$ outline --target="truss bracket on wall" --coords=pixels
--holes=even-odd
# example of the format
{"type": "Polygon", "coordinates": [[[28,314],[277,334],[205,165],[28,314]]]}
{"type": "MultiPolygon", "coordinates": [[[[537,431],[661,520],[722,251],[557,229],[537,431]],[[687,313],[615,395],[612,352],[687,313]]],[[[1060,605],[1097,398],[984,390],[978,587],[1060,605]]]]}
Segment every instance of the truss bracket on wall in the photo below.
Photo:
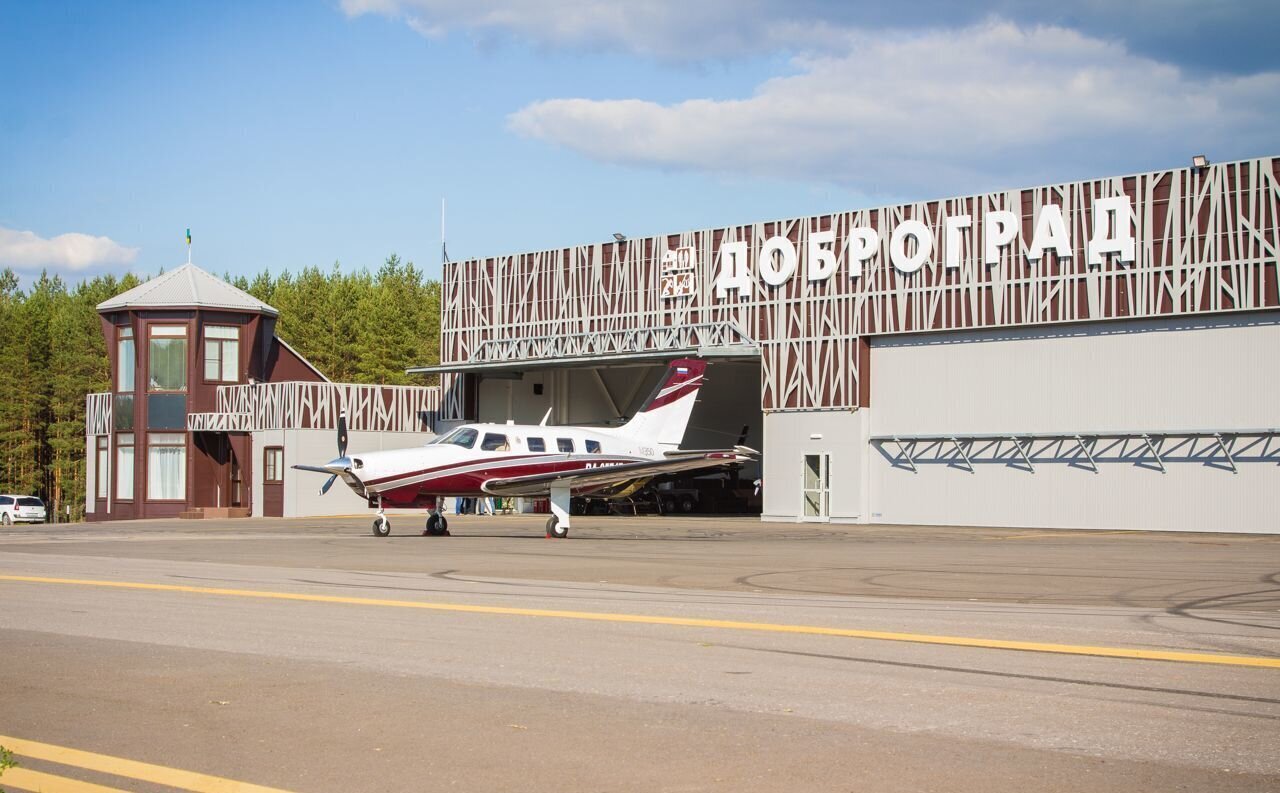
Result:
{"type": "Polygon", "coordinates": [[[901,456],[905,458],[913,473],[919,473],[909,451],[906,444],[895,435],[893,439],[897,445],[901,456]]]}
{"type": "Polygon", "coordinates": [[[1034,475],[1035,471],[1034,466],[1029,457],[1026,451],[1019,440],[1017,436],[1009,436],[1012,441],[1024,460],[1024,461],[1030,470],[1034,475]]]}
{"type": "Polygon", "coordinates": [[[1162,473],[1167,473],[1167,470],[1160,455],[1158,450],[1152,440],[1150,435],[1144,433],[1141,436],[1146,443],[1148,449],[1155,459],[1162,473]]]}
{"type": "Polygon", "coordinates": [[[1222,433],[1214,433],[1214,436],[1217,441],[1220,448],[1227,459],[1231,467],[1234,474],[1238,474],[1238,470],[1230,451],[1228,445],[1224,439],[1222,433]]]}
{"type": "Polygon", "coordinates": [[[1077,434],[1074,437],[1078,444],[1080,449],[1089,461],[1092,468],[1093,473],[1099,473],[1099,469],[1090,449],[1085,442],[1081,435],[1077,434]]]}
{"type": "Polygon", "coordinates": [[[955,437],[951,437],[950,439],[954,445],[956,450],[964,460],[969,472],[972,473],[976,473],[972,463],[959,440],[955,437]]]}

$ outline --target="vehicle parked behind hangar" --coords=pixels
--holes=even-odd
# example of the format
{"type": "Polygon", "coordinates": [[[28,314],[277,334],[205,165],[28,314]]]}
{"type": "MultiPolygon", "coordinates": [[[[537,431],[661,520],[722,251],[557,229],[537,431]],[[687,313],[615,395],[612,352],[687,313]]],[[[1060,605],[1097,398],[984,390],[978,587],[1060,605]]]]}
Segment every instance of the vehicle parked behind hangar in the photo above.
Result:
{"type": "Polygon", "coordinates": [[[0,523],[7,526],[17,522],[38,523],[44,522],[47,517],[45,504],[40,498],[32,496],[6,495],[0,495],[0,523]]]}

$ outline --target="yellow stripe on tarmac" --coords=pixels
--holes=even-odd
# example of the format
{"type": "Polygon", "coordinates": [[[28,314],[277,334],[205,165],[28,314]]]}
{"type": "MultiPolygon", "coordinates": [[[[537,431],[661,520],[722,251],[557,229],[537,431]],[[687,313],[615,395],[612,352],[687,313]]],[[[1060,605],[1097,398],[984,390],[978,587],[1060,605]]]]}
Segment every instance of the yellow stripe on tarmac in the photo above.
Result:
{"type": "Polygon", "coordinates": [[[0,784],[14,790],[29,791],[36,793],[128,793],[128,791],[17,767],[6,770],[0,780],[0,784]]]}
{"type": "MultiPolygon", "coordinates": [[[[167,786],[195,793],[289,793],[282,790],[183,770],[1,735],[0,743],[16,755],[167,786]]],[[[117,789],[53,776],[17,767],[7,770],[0,779],[0,787],[6,785],[31,790],[42,790],[50,793],[123,793],[117,789]],[[24,778],[39,782],[37,777],[49,780],[41,787],[24,787],[24,778]]]]}
{"type": "Polygon", "coordinates": [[[601,612],[588,612],[456,604],[268,591],[114,581],[0,575],[0,581],[71,585],[325,603],[417,609],[437,611],[550,618],[622,623],[677,626],[841,637],[989,649],[999,649],[1059,654],[1280,669],[1280,658],[1215,654],[1017,641],[798,625],[601,612]]]}

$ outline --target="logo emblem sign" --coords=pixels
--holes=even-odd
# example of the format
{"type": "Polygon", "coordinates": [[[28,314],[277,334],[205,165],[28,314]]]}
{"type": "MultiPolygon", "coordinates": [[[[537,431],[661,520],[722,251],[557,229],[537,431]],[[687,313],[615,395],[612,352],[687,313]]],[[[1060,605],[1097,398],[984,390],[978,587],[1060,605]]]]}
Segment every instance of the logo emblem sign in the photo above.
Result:
{"type": "Polygon", "coordinates": [[[661,295],[664,300],[692,296],[695,291],[695,274],[697,262],[696,250],[692,247],[682,247],[663,253],[661,261],[661,295]]]}

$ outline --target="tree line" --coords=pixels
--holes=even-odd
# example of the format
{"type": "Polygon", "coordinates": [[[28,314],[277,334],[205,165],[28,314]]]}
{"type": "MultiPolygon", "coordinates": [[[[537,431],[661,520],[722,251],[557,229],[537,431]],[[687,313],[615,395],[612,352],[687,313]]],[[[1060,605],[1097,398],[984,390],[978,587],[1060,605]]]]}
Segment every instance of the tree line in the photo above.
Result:
{"type": "MultiPolygon", "coordinates": [[[[0,271],[0,383],[0,493],[41,496],[59,521],[83,519],[85,495],[85,394],[112,390],[107,352],[96,305],[143,282],[134,276],[99,275],[72,285],[44,271],[24,290],[12,268],[0,271]]],[[[330,269],[311,267],[274,276],[265,270],[251,278],[224,276],[227,281],[279,310],[276,333],[336,383],[426,384],[428,379],[405,374],[406,367],[439,362],[440,283],[393,254],[376,270],[343,271],[336,262],[330,269]]]]}

